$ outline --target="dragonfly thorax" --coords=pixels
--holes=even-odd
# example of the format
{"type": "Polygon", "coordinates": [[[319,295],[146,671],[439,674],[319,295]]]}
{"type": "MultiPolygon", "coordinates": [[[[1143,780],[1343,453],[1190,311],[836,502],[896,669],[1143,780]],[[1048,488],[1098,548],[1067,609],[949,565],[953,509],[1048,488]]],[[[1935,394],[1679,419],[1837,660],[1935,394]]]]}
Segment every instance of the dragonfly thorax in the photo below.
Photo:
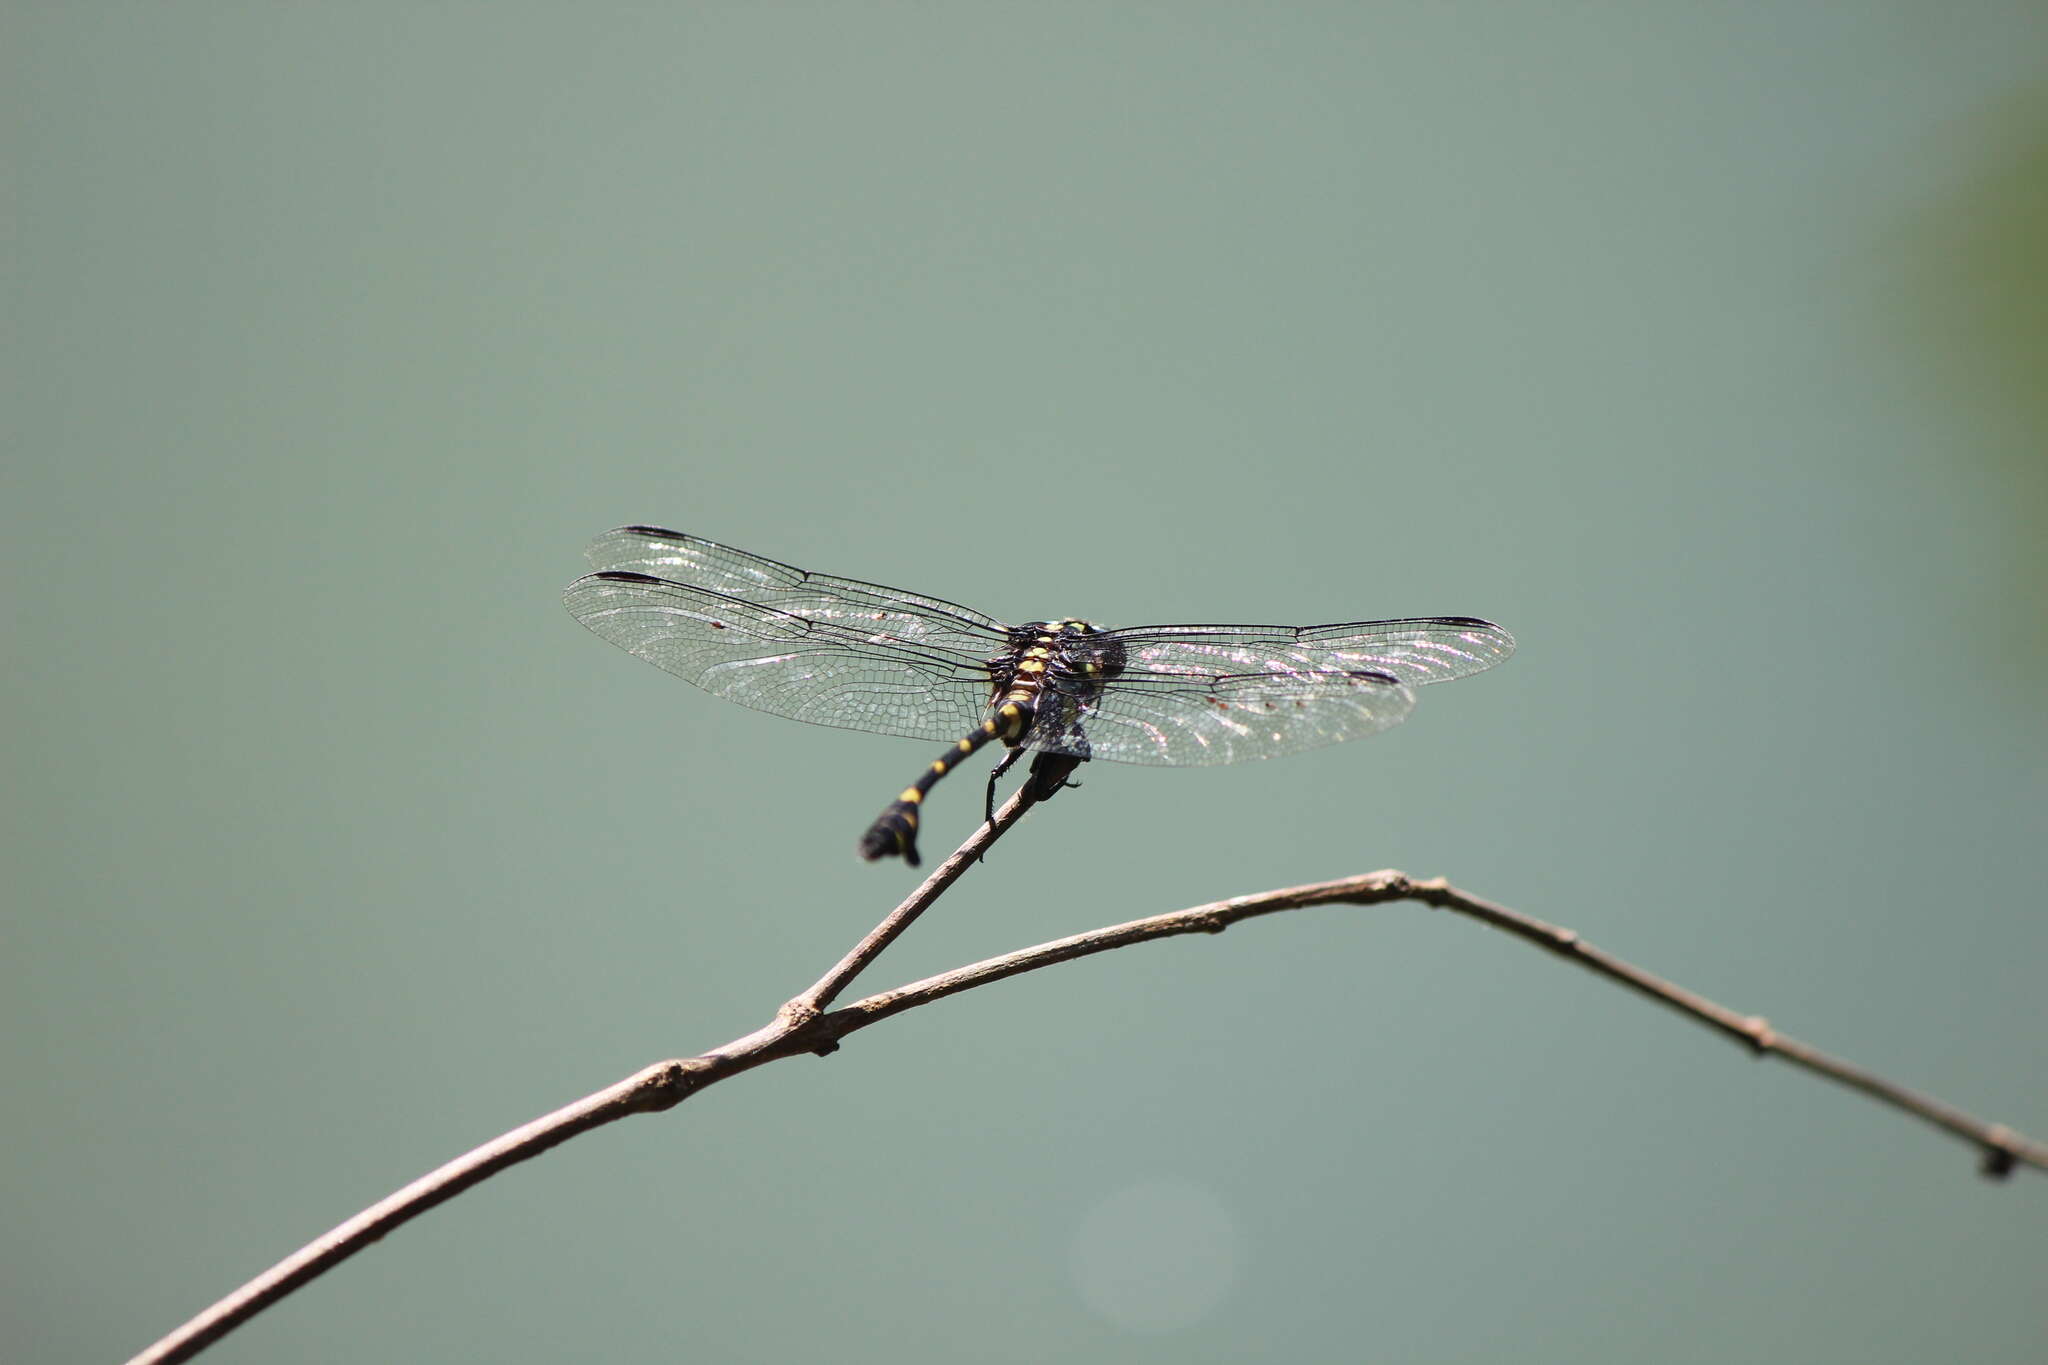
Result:
{"type": "Polygon", "coordinates": [[[1010,630],[1010,648],[988,660],[991,688],[990,706],[1000,708],[1007,704],[1034,709],[1048,690],[1067,697],[1084,696],[1099,690],[1101,684],[1121,671],[1121,655],[1098,626],[1076,618],[1026,623],[1010,630]]]}

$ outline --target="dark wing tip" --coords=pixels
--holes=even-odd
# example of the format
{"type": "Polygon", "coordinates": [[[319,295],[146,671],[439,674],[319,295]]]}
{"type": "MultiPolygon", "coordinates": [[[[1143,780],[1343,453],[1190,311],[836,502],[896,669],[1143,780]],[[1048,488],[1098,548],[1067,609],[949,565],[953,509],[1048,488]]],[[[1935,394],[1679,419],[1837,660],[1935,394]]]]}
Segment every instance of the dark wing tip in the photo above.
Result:
{"type": "Polygon", "coordinates": [[[1517,641],[1511,632],[1497,623],[1482,618],[1466,617],[1429,618],[1426,625],[1486,636],[1491,647],[1500,652],[1493,662],[1498,663],[1511,656],[1517,648],[1517,641]]]}
{"type": "Polygon", "coordinates": [[[564,589],[564,598],[572,612],[579,612],[578,595],[580,591],[604,583],[628,584],[639,586],[661,586],[673,588],[679,585],[658,577],[631,571],[606,570],[585,575],[574,580],[564,589]]]}
{"type": "Polygon", "coordinates": [[[665,528],[642,524],[630,524],[616,528],[606,535],[616,535],[627,534],[676,540],[685,539],[684,534],[665,528]]]}
{"type": "Polygon", "coordinates": [[[1505,628],[1495,623],[1474,618],[1468,618],[1469,622],[1465,629],[1484,631],[1493,637],[1498,646],[1503,650],[1502,656],[1503,660],[1513,654],[1518,647],[1518,643],[1512,633],[1505,628]]]}

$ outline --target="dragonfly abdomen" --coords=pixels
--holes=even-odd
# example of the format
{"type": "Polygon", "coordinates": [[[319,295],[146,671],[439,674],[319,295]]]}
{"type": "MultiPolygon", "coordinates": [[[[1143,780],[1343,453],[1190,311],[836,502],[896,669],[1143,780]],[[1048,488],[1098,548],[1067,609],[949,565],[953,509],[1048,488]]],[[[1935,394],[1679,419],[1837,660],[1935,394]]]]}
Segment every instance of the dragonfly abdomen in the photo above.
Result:
{"type": "Polygon", "coordinates": [[[922,801],[934,785],[965,760],[992,741],[1000,740],[1013,748],[1033,723],[1034,709],[1028,692],[1024,700],[1004,699],[982,725],[939,757],[883,811],[861,838],[858,849],[863,858],[871,862],[887,856],[901,856],[910,867],[920,865],[916,842],[922,801]]]}
{"type": "Polygon", "coordinates": [[[935,784],[989,742],[1000,741],[1014,752],[1027,743],[1040,716],[1041,700],[1055,677],[1070,686],[1065,674],[1074,671],[1062,652],[1062,640],[1093,633],[1094,627],[1077,620],[1051,622],[1034,622],[1013,631],[1011,647],[988,661],[992,692],[990,715],[981,725],[942,755],[889,805],[863,835],[858,847],[862,856],[870,862],[888,856],[902,856],[910,867],[919,865],[916,842],[922,803],[935,784]]]}

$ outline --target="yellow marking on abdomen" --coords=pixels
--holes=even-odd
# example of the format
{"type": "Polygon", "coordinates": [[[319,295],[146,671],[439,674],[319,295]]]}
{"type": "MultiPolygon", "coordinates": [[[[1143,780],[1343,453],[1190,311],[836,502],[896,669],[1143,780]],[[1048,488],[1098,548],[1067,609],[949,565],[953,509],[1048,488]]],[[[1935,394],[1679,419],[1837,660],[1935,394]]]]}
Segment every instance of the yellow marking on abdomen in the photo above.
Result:
{"type": "Polygon", "coordinates": [[[905,790],[899,795],[898,801],[914,805],[919,803],[923,799],[924,793],[914,786],[905,790]]]}

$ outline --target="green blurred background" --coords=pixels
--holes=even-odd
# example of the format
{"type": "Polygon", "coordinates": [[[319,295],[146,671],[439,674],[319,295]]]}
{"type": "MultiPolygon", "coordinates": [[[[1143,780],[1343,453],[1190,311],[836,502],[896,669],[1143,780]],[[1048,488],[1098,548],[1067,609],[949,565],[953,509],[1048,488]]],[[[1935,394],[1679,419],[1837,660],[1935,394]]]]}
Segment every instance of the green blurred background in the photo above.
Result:
{"type": "MultiPolygon", "coordinates": [[[[1522,652],[1375,740],[1245,769],[1089,769],[873,971],[874,988],[1047,937],[1230,894],[1386,866],[1451,877],[1986,1117],[2048,1131],[2042,590],[2048,579],[2048,8],[1871,4],[1349,5],[6,5],[0,49],[6,202],[6,870],[0,1355],[17,1362],[105,1360],[135,1349],[311,1236],[463,1148],[643,1065],[756,1027],[912,883],[850,850],[931,746],[803,726],[719,703],[588,636],[558,605],[589,535],[638,520],[1021,617],[1305,621],[1470,612],[1509,624],[1522,652]]],[[[2038,1361],[2048,1349],[2043,1180],[1979,1181],[1968,1150],[1462,921],[1400,909],[1314,912],[1094,960],[962,998],[560,1149],[412,1225],[223,1343],[214,1360],[707,1360],[2038,1361]]],[[[934,799],[934,853],[971,829],[978,776],[934,799]]]]}

